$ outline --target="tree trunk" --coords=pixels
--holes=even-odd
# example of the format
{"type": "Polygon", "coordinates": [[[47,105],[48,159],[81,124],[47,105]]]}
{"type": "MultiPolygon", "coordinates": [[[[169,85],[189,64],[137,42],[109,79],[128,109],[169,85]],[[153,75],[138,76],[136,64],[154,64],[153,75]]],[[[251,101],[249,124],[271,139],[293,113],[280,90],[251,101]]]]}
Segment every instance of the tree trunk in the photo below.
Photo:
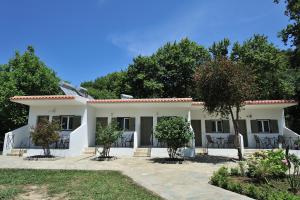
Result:
{"type": "Polygon", "coordinates": [[[243,158],[242,154],[240,141],[239,138],[239,128],[238,124],[239,112],[239,108],[235,108],[237,109],[236,112],[236,118],[235,118],[231,107],[228,109],[230,109],[230,113],[234,127],[235,139],[235,146],[238,152],[238,156],[239,160],[242,160],[243,158]]]}

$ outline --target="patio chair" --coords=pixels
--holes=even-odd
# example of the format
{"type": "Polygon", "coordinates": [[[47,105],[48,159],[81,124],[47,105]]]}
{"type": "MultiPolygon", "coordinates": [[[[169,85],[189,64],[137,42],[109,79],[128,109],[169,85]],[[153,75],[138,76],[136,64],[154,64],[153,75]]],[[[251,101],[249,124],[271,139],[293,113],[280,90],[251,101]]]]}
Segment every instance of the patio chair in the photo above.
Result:
{"type": "Polygon", "coordinates": [[[134,134],[132,133],[130,134],[128,134],[126,138],[125,136],[124,144],[125,142],[125,146],[126,148],[128,143],[130,145],[127,147],[132,147],[133,146],[134,138],[134,134]]]}
{"type": "Polygon", "coordinates": [[[230,134],[227,139],[226,144],[228,148],[231,147],[233,148],[235,145],[235,135],[232,135],[230,134]]]}
{"type": "Polygon", "coordinates": [[[276,142],[276,146],[279,146],[279,144],[282,144],[282,147],[286,147],[287,146],[285,138],[281,135],[278,135],[277,141],[274,142],[276,142]]]}
{"type": "Polygon", "coordinates": [[[260,136],[254,135],[255,142],[256,144],[256,148],[260,148],[258,149],[262,148],[262,143],[260,138],[258,137],[260,136]]]}
{"type": "Polygon", "coordinates": [[[206,135],[207,143],[206,145],[208,149],[209,145],[211,145],[211,147],[215,146],[213,145],[217,143],[212,139],[211,135],[206,135]]]}

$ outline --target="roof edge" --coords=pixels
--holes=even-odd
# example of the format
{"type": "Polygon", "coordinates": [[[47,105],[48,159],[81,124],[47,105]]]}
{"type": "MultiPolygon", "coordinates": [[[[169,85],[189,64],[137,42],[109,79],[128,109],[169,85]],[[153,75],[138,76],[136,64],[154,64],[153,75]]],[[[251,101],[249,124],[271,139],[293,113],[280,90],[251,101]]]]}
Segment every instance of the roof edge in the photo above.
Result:
{"type": "Polygon", "coordinates": [[[40,95],[38,96],[14,96],[10,98],[11,101],[18,100],[70,100],[75,99],[75,96],[65,95],[40,95]]]}
{"type": "Polygon", "coordinates": [[[90,100],[86,102],[92,104],[103,103],[192,103],[193,101],[193,99],[191,98],[150,98],[148,99],[100,99],[90,100]]]}
{"type": "MultiPolygon", "coordinates": [[[[297,104],[298,102],[299,101],[291,100],[249,100],[244,102],[244,105],[262,105],[279,104],[297,104]]],[[[193,102],[192,105],[196,106],[200,106],[206,104],[203,102],[193,102]]]]}

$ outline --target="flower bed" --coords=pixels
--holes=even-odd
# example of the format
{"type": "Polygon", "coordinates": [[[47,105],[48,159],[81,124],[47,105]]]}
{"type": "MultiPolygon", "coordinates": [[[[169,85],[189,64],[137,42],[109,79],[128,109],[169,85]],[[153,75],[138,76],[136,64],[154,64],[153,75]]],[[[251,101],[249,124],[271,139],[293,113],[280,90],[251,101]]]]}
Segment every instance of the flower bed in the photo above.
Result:
{"type": "Polygon", "coordinates": [[[285,155],[283,150],[277,150],[275,151],[257,152],[245,162],[239,162],[239,167],[231,168],[222,167],[210,178],[210,183],[228,190],[242,194],[256,199],[267,200],[296,200],[300,199],[300,187],[295,187],[295,183],[300,183],[300,179],[299,175],[294,167],[297,165],[292,164],[291,158],[295,159],[292,155],[288,154],[288,150],[285,155]]]}

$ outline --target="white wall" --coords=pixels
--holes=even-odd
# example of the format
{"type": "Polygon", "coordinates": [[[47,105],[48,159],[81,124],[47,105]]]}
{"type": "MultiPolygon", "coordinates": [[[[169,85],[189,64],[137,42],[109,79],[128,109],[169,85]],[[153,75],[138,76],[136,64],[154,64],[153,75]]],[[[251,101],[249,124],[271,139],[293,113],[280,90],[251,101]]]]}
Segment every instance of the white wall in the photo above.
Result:
{"type": "MultiPolygon", "coordinates": [[[[257,134],[262,138],[269,136],[267,137],[276,137],[280,134],[283,134],[283,129],[284,119],[282,116],[283,112],[282,114],[283,109],[278,108],[258,109],[246,109],[244,108],[240,113],[240,119],[242,119],[246,120],[247,129],[248,145],[250,147],[255,147],[255,144],[254,135],[251,130],[251,120],[260,119],[271,119],[278,120],[279,133],[277,134],[257,134]]],[[[194,110],[196,109],[192,110],[191,116],[192,120],[197,120],[195,119],[201,120],[202,143],[203,147],[206,143],[206,137],[205,135],[207,134],[205,130],[205,120],[222,119],[220,116],[212,115],[211,115],[199,108],[200,109],[194,110]]],[[[210,135],[214,137],[222,137],[227,138],[229,134],[225,133],[211,133],[210,135]]],[[[234,135],[234,130],[232,120],[228,117],[230,124],[230,133],[234,135]]]]}
{"type": "MultiPolygon", "coordinates": [[[[110,122],[111,118],[118,117],[131,117],[135,118],[135,136],[134,147],[136,148],[140,146],[140,131],[141,123],[140,118],[143,117],[153,117],[153,129],[154,131],[157,123],[157,117],[168,116],[180,116],[186,118],[187,118],[188,114],[188,109],[168,108],[163,109],[161,108],[108,108],[97,108],[95,112],[95,118],[98,117],[108,117],[108,122],[110,122]]],[[[154,145],[156,145],[157,141],[154,137],[154,145]]],[[[95,123],[93,126],[96,127],[95,123]]]]}

